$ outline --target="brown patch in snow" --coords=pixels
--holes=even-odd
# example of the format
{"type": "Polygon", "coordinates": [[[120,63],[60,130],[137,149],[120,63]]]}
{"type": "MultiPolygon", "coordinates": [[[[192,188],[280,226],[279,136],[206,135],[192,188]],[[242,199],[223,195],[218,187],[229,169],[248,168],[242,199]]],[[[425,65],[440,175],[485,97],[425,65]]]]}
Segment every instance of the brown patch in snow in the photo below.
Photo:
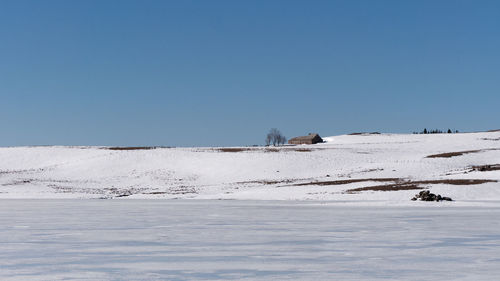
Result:
{"type": "Polygon", "coordinates": [[[296,149],[291,149],[292,151],[301,152],[309,152],[313,151],[313,149],[305,148],[294,148],[296,149]]]}
{"type": "Polygon", "coordinates": [[[412,183],[404,183],[400,184],[396,183],[396,184],[381,185],[364,187],[346,190],[345,193],[356,193],[364,191],[390,191],[409,190],[413,190],[424,189],[424,188],[419,186],[419,185],[412,183]]]}
{"type": "Polygon", "coordinates": [[[153,195],[157,195],[168,194],[167,192],[155,191],[157,192],[142,193],[144,194],[153,195]]]}
{"type": "Polygon", "coordinates": [[[108,147],[104,148],[104,149],[120,151],[140,150],[150,150],[160,148],[162,147],[156,147],[152,146],[154,147],[108,147]]]}
{"type": "Polygon", "coordinates": [[[217,149],[217,151],[222,152],[237,152],[250,151],[253,149],[247,148],[221,148],[217,149]]]}
{"type": "Polygon", "coordinates": [[[234,184],[256,184],[267,185],[271,185],[285,183],[287,184],[290,183],[297,181],[299,179],[292,180],[294,179],[285,179],[283,180],[259,180],[251,181],[237,182],[234,184]]]}
{"type": "Polygon", "coordinates": [[[314,150],[320,150],[318,148],[312,149],[312,148],[290,147],[270,147],[260,148],[240,147],[229,147],[225,148],[218,148],[214,151],[223,152],[235,153],[240,152],[248,152],[246,151],[253,152],[288,152],[292,151],[293,152],[310,152],[314,150]]]}
{"type": "Polygon", "coordinates": [[[418,181],[402,180],[394,184],[382,185],[372,186],[350,189],[345,191],[345,193],[356,193],[364,191],[393,191],[404,190],[425,189],[423,185],[438,184],[461,185],[476,185],[491,182],[497,182],[497,180],[479,179],[440,179],[438,180],[426,180],[418,181]]]}
{"type": "Polygon", "coordinates": [[[355,193],[363,191],[388,191],[409,190],[426,189],[425,185],[439,184],[460,185],[476,185],[491,182],[497,182],[497,180],[481,179],[448,179],[426,180],[414,181],[401,178],[367,178],[363,179],[350,179],[346,180],[324,181],[319,181],[303,183],[294,184],[291,186],[298,186],[317,185],[321,186],[340,185],[363,182],[394,182],[389,184],[369,186],[345,190],[345,193],[355,193]]]}
{"type": "Polygon", "coordinates": [[[492,182],[498,182],[497,180],[481,179],[440,179],[438,180],[430,180],[418,181],[414,181],[411,183],[422,184],[440,184],[459,185],[475,185],[492,182]]]}
{"type": "Polygon", "coordinates": [[[352,183],[365,182],[373,181],[378,182],[388,182],[392,181],[394,182],[403,180],[399,178],[366,178],[364,179],[352,179],[344,180],[324,181],[319,181],[303,183],[294,184],[294,186],[318,185],[322,186],[333,185],[343,185],[352,183]]]}
{"type": "Polygon", "coordinates": [[[481,140],[497,141],[500,141],[500,137],[498,138],[481,138],[481,140]]]}
{"type": "Polygon", "coordinates": [[[474,153],[480,152],[482,150],[467,150],[469,151],[452,152],[436,154],[426,156],[426,158],[449,158],[457,156],[460,156],[465,154],[474,153]]]}
{"type": "Polygon", "coordinates": [[[350,135],[378,135],[381,133],[379,132],[357,132],[353,133],[348,134],[350,135]]]}
{"type": "Polygon", "coordinates": [[[463,151],[455,152],[451,152],[436,154],[426,156],[426,158],[449,158],[466,154],[475,153],[491,150],[499,150],[499,148],[488,148],[490,149],[472,150],[463,151]]]}

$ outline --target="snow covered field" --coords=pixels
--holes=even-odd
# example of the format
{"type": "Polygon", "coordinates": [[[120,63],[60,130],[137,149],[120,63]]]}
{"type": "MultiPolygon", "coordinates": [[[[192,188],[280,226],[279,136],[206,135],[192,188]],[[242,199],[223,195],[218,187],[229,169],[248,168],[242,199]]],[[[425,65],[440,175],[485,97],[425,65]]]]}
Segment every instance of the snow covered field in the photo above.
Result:
{"type": "Polygon", "coordinates": [[[500,132],[483,133],[424,135],[348,135],[329,137],[325,144],[279,147],[112,149],[105,147],[16,147],[0,148],[0,280],[351,280],[496,280],[500,273],[500,132]],[[455,202],[416,202],[409,199],[423,189],[451,197],[455,202]],[[187,200],[183,199],[245,199],[241,200],[187,200]],[[99,198],[121,200],[76,200],[99,198]],[[143,200],[143,199],[175,199],[182,200],[143,200]]]}
{"type": "Polygon", "coordinates": [[[253,147],[231,148],[168,148],[125,150],[113,150],[103,147],[14,147],[0,148],[0,198],[144,198],[288,200],[342,200],[364,202],[369,204],[383,201],[387,204],[415,204],[408,200],[423,188],[429,188],[431,192],[449,196],[459,202],[500,201],[500,171],[496,165],[500,163],[500,132],[422,135],[383,134],[345,135],[325,138],[327,142],[323,144],[295,146],[276,148],[253,147]],[[473,167],[482,165],[494,165],[487,169],[473,167]]]}
{"type": "Polygon", "coordinates": [[[500,208],[443,205],[410,207],[406,206],[351,206],[333,202],[190,200],[0,200],[0,280],[237,280],[497,280],[500,275],[500,208]]]}

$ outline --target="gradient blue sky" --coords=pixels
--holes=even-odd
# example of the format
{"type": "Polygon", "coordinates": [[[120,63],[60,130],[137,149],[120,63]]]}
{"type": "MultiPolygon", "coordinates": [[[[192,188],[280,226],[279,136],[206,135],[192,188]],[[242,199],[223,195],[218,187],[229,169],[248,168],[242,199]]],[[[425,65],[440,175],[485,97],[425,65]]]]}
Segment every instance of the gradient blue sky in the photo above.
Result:
{"type": "Polygon", "coordinates": [[[332,1],[104,1],[46,1],[0,0],[0,146],[57,144],[62,145],[152,145],[199,146],[263,144],[265,135],[271,127],[277,127],[288,137],[316,132],[326,136],[360,131],[411,132],[425,127],[466,131],[500,128],[500,1],[332,1]]]}

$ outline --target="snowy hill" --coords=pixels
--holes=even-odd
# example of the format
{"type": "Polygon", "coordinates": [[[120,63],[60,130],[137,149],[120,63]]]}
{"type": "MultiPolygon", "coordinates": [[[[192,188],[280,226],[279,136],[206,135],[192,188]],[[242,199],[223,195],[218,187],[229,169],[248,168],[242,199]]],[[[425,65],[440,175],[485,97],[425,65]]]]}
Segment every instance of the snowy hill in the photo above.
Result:
{"type": "Polygon", "coordinates": [[[297,200],[310,200],[385,201],[407,203],[413,195],[424,189],[450,197],[459,202],[500,201],[500,132],[418,135],[388,134],[368,134],[325,137],[326,143],[313,145],[288,146],[277,148],[251,147],[219,148],[156,148],[122,149],[103,147],[14,147],[0,148],[0,198],[163,198],[297,200]]]}

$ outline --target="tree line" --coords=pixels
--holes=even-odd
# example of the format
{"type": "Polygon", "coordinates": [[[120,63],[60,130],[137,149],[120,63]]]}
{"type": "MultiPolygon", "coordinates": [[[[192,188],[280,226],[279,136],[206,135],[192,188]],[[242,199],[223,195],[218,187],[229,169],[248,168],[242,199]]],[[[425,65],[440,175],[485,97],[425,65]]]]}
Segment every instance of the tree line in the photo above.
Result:
{"type": "Polygon", "coordinates": [[[413,132],[413,134],[438,134],[449,133],[447,134],[454,133],[459,133],[459,131],[457,130],[452,131],[451,129],[448,129],[446,132],[438,129],[428,130],[425,127],[422,131],[418,132],[413,132]]]}

